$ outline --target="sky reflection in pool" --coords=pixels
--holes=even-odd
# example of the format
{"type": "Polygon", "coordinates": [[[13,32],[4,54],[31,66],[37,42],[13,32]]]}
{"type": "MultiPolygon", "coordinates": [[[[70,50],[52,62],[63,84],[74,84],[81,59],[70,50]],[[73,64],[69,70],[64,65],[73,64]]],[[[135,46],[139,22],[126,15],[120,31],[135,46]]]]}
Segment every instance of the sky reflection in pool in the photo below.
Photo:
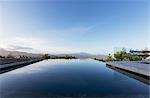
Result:
{"type": "Polygon", "coordinates": [[[1,82],[0,89],[1,87],[0,93],[2,98],[13,97],[40,97],[59,96],[107,96],[136,97],[134,98],[141,97],[149,97],[149,85],[143,83],[127,76],[106,67],[104,63],[96,61],[89,59],[85,59],[87,60],[46,60],[33,64],[14,70],[0,75],[0,84],[1,82]]]}

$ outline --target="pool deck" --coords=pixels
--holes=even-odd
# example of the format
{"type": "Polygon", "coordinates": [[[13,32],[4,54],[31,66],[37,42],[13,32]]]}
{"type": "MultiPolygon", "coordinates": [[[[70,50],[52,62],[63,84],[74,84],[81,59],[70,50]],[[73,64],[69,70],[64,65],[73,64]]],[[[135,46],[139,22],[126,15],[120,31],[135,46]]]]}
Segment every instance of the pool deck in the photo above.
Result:
{"type": "Polygon", "coordinates": [[[112,67],[122,69],[130,72],[137,73],[137,74],[145,76],[149,78],[150,76],[150,64],[146,64],[142,62],[144,61],[115,61],[111,62],[106,62],[106,65],[108,65],[112,67]]]}
{"type": "Polygon", "coordinates": [[[21,61],[16,62],[18,61],[11,62],[13,63],[0,64],[0,74],[6,72],[13,70],[17,68],[18,68],[31,64],[44,60],[41,58],[37,59],[33,59],[21,61]]]}

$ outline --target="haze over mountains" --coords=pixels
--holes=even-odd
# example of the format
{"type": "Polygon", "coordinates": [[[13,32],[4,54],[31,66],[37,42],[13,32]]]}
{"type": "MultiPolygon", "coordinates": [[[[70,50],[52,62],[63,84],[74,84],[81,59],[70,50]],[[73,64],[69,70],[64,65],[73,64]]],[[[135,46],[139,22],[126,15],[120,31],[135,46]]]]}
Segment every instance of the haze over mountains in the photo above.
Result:
{"type": "Polygon", "coordinates": [[[25,52],[15,51],[11,51],[1,48],[0,49],[0,54],[1,56],[5,56],[6,57],[10,54],[15,57],[20,57],[18,56],[22,55],[30,57],[42,57],[42,54],[29,53],[25,52]]]}
{"type": "MultiPolygon", "coordinates": [[[[80,52],[78,53],[72,53],[66,55],[68,55],[74,56],[78,58],[107,58],[107,55],[98,54],[100,55],[91,54],[84,52],[80,52]]],[[[65,56],[66,54],[58,54],[55,56],[65,56]]]]}
{"type": "MultiPolygon", "coordinates": [[[[44,55],[42,54],[29,53],[25,52],[15,51],[11,51],[1,48],[0,49],[0,55],[3,56],[7,57],[9,54],[13,55],[15,57],[19,57],[21,55],[32,57],[41,57],[44,55]]],[[[79,53],[75,53],[65,54],[67,53],[61,54],[49,54],[49,56],[55,56],[53,55],[58,56],[63,56],[67,55],[74,56],[78,58],[107,58],[107,55],[98,54],[98,55],[86,53],[85,52],[81,52],[79,53]]]]}

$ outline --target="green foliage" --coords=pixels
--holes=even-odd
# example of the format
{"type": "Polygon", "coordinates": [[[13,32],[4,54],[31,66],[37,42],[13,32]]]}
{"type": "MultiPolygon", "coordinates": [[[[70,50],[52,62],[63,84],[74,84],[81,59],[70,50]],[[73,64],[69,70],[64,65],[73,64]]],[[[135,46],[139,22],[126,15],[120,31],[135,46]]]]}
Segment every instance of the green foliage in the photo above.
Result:
{"type": "MultiPolygon", "coordinates": [[[[114,54],[114,56],[117,61],[123,61],[125,57],[124,58],[125,54],[126,54],[128,53],[124,50],[121,51],[117,52],[114,54]]],[[[125,60],[126,60],[126,59],[125,58],[125,60]]]]}
{"type": "Polygon", "coordinates": [[[110,53],[106,60],[107,61],[113,61],[113,58],[110,53]]]}
{"type": "Polygon", "coordinates": [[[136,61],[144,59],[143,58],[139,56],[133,56],[128,59],[131,61],[136,61]]]}
{"type": "Polygon", "coordinates": [[[110,53],[106,59],[94,58],[96,60],[104,62],[110,61],[114,61],[114,59],[110,53]]]}
{"type": "Polygon", "coordinates": [[[71,56],[67,55],[63,58],[66,59],[75,59],[76,57],[71,56]]]}
{"type": "Polygon", "coordinates": [[[51,56],[50,59],[78,59],[76,57],[68,55],[64,55],[66,56],[51,56]]]}
{"type": "Polygon", "coordinates": [[[130,53],[127,53],[126,49],[123,48],[122,51],[119,51],[114,54],[114,59],[111,55],[110,53],[108,57],[106,58],[108,59],[103,59],[93,58],[96,60],[105,62],[108,61],[137,61],[142,60],[146,57],[148,56],[149,56],[148,51],[150,51],[146,48],[141,51],[144,51],[143,55],[144,53],[145,57],[140,55],[137,55],[136,53],[136,55],[129,52],[130,53]]]}
{"type": "Polygon", "coordinates": [[[123,61],[129,61],[129,58],[123,58],[123,61]]]}
{"type": "Polygon", "coordinates": [[[144,59],[140,56],[136,56],[131,54],[132,53],[128,53],[124,50],[120,51],[114,54],[115,59],[118,61],[136,61],[144,59]]]}

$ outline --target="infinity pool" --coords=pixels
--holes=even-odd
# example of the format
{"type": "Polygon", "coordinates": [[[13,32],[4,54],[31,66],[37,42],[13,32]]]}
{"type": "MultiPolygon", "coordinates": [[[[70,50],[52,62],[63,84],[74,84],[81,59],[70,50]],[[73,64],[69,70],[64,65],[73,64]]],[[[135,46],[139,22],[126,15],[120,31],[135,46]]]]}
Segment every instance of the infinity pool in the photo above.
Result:
{"type": "Polygon", "coordinates": [[[144,98],[148,98],[150,93],[149,88],[150,90],[150,86],[134,79],[122,74],[107,67],[106,67],[105,63],[104,63],[90,59],[80,60],[61,60],[57,59],[59,60],[46,60],[33,64],[14,70],[6,73],[0,74],[0,97],[3,98],[14,98],[12,97],[18,98],[22,97],[26,98],[30,97],[31,98],[36,97],[40,98],[55,97],[109,97],[117,97],[144,98]]]}

